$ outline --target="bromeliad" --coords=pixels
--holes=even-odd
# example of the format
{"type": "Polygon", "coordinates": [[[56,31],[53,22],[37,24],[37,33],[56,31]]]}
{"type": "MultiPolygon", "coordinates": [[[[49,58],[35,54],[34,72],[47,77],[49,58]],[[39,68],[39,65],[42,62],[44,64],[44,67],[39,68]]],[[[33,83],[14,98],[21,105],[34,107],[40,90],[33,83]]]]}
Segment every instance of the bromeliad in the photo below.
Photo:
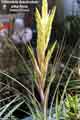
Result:
{"type": "Polygon", "coordinates": [[[55,42],[48,50],[47,47],[48,49],[48,44],[50,39],[50,35],[53,21],[56,9],[56,7],[53,8],[52,11],[51,10],[48,14],[48,7],[47,0],[43,0],[42,3],[42,11],[41,16],[39,11],[36,7],[35,19],[36,17],[37,31],[37,43],[36,52],[37,56],[36,54],[37,57],[35,57],[35,54],[32,48],[30,47],[28,47],[30,55],[31,55],[32,61],[34,68],[34,70],[36,78],[35,82],[39,92],[41,99],[42,103],[44,103],[46,95],[45,96],[45,92],[44,90],[46,82],[46,78],[48,66],[50,59],[55,47],[57,42],[55,42]],[[47,49],[47,54],[46,52],[47,49]]]}

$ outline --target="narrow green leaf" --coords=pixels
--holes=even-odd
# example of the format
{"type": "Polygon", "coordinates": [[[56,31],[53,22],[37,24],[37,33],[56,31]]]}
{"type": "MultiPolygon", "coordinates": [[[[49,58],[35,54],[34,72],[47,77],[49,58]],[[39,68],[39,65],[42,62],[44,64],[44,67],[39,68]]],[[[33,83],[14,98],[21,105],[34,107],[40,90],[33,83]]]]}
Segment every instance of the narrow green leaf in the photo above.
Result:
{"type": "Polygon", "coordinates": [[[60,107],[58,101],[58,96],[57,94],[56,101],[56,120],[60,120],[60,107]]]}
{"type": "Polygon", "coordinates": [[[48,12],[48,5],[47,0],[42,0],[42,17],[46,17],[48,12]]]}
{"type": "Polygon", "coordinates": [[[0,118],[2,116],[11,105],[12,104],[15,102],[16,102],[17,98],[19,100],[20,99],[19,96],[17,97],[15,97],[10,103],[6,105],[4,109],[0,112],[0,118]]]}
{"type": "Polygon", "coordinates": [[[41,75],[41,74],[37,61],[35,56],[34,55],[33,49],[32,48],[28,46],[29,56],[30,54],[31,58],[35,71],[40,75],[41,75]]]}
{"type": "Polygon", "coordinates": [[[8,113],[4,116],[2,120],[8,120],[8,118],[12,115],[14,111],[20,107],[24,102],[25,101],[23,101],[19,103],[12,108],[13,109],[8,112],[10,113],[8,113]]]}
{"type": "Polygon", "coordinates": [[[48,45],[50,38],[51,31],[52,27],[53,19],[55,15],[56,7],[54,7],[49,17],[48,16],[48,21],[46,25],[46,29],[45,27],[46,31],[45,36],[45,51],[46,49],[48,46],[48,45]]]}
{"type": "Polygon", "coordinates": [[[49,61],[54,50],[56,46],[57,42],[56,40],[54,44],[53,44],[51,48],[50,47],[47,53],[45,61],[46,61],[46,65],[48,65],[49,61]]]}

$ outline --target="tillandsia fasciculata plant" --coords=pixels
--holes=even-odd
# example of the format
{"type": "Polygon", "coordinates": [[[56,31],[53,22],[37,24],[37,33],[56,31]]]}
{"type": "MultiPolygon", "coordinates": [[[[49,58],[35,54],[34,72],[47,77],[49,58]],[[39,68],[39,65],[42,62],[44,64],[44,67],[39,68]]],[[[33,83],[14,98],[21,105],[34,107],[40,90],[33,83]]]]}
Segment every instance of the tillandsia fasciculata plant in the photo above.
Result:
{"type": "MultiPolygon", "coordinates": [[[[35,81],[38,91],[38,92],[40,96],[42,107],[44,115],[44,120],[48,119],[46,118],[47,112],[47,105],[49,92],[49,88],[51,84],[52,80],[51,82],[50,80],[48,84],[46,88],[46,80],[48,65],[52,54],[56,46],[56,43],[58,42],[53,43],[51,47],[49,48],[48,49],[48,45],[50,38],[50,37],[52,26],[53,20],[55,15],[56,7],[53,8],[52,11],[51,10],[48,14],[48,5],[47,0],[42,0],[42,7],[41,16],[39,11],[36,7],[35,19],[36,17],[37,31],[37,43],[36,52],[36,56],[35,58],[35,54],[32,48],[28,46],[29,54],[31,55],[31,59],[33,64],[34,69],[35,81]]],[[[54,79],[55,75],[54,74],[52,79],[54,79]]]]}
{"type": "Polygon", "coordinates": [[[42,11],[41,16],[37,8],[36,7],[35,19],[36,17],[37,29],[37,45],[36,52],[36,56],[35,58],[35,54],[32,48],[31,47],[27,47],[29,48],[29,52],[31,56],[32,61],[34,68],[34,72],[36,77],[35,78],[35,82],[39,92],[41,99],[42,104],[44,104],[46,99],[45,100],[46,95],[46,91],[44,92],[45,85],[46,81],[46,78],[48,66],[50,59],[55,47],[57,42],[56,41],[47,51],[48,46],[49,40],[50,40],[50,36],[52,25],[53,19],[55,14],[56,8],[55,6],[52,11],[51,11],[49,15],[48,13],[48,7],[47,0],[42,0],[42,11]],[[46,54],[46,50],[47,52],[46,54]]]}

